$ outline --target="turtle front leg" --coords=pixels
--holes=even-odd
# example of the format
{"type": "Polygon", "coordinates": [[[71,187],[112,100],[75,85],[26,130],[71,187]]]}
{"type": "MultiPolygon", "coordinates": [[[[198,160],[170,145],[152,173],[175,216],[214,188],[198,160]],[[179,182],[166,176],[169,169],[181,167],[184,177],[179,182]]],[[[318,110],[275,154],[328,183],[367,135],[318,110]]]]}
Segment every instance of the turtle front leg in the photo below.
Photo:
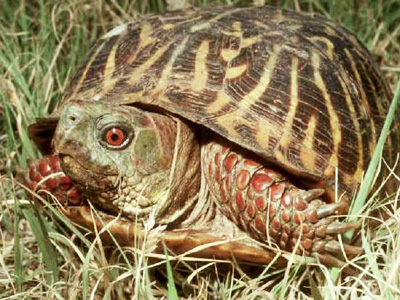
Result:
{"type": "Polygon", "coordinates": [[[299,254],[310,255],[318,257],[326,264],[337,265],[338,260],[333,256],[342,252],[342,248],[348,254],[359,254],[362,249],[358,247],[347,245],[341,245],[338,241],[338,235],[350,229],[355,228],[356,224],[339,222],[335,216],[348,213],[349,204],[346,200],[336,203],[329,204],[322,200],[323,189],[313,189],[307,190],[299,188],[274,168],[258,162],[215,142],[211,142],[204,146],[202,153],[202,169],[205,175],[208,186],[223,214],[248,233],[254,239],[279,246],[280,250],[295,251],[299,254]]]}
{"type": "Polygon", "coordinates": [[[120,245],[127,245],[132,246],[136,241],[144,238],[143,230],[133,222],[125,220],[117,219],[113,215],[102,214],[101,218],[93,215],[91,212],[87,202],[68,176],[64,174],[60,164],[60,160],[58,155],[47,155],[39,160],[30,162],[28,171],[21,174],[22,179],[30,190],[42,196],[47,196],[49,193],[53,195],[58,205],[59,211],[71,221],[79,225],[92,231],[96,226],[98,233],[102,229],[107,226],[107,231],[104,231],[101,236],[103,242],[108,243],[113,243],[113,239],[109,234],[110,232],[120,245]]]}
{"type": "Polygon", "coordinates": [[[52,193],[60,204],[65,205],[78,205],[82,204],[83,200],[80,194],[72,182],[70,178],[63,173],[60,163],[59,155],[47,155],[39,160],[30,162],[28,171],[23,174],[22,176],[25,183],[33,192],[38,192],[43,194],[46,191],[52,193]]]}

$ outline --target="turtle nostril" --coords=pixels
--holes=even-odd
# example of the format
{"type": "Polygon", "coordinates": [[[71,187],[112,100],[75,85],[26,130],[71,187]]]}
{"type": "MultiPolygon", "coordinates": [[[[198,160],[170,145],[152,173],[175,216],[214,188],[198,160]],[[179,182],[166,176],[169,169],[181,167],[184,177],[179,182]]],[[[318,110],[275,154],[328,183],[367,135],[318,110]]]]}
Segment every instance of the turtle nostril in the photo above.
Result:
{"type": "Polygon", "coordinates": [[[61,114],[60,118],[61,124],[67,128],[71,128],[76,126],[80,124],[85,118],[87,114],[84,109],[76,105],[69,105],[71,106],[67,106],[61,114]]]}
{"type": "Polygon", "coordinates": [[[70,113],[67,117],[67,122],[71,125],[77,125],[75,124],[79,123],[80,119],[81,119],[80,115],[75,112],[70,113]]]}

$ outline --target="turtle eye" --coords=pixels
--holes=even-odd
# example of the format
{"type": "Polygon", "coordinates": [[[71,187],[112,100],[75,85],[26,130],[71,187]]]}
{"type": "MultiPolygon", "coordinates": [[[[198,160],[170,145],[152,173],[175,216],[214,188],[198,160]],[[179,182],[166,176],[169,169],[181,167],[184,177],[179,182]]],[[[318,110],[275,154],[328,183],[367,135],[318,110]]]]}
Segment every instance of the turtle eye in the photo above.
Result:
{"type": "Polygon", "coordinates": [[[105,139],[107,143],[111,146],[121,146],[124,142],[127,136],[126,135],[124,131],[118,128],[111,128],[113,129],[109,129],[106,133],[105,139]]]}
{"type": "Polygon", "coordinates": [[[128,129],[123,127],[115,126],[111,126],[104,129],[102,135],[100,143],[105,147],[109,149],[116,150],[121,150],[126,148],[129,144],[132,138],[132,135],[129,135],[128,129]]]}

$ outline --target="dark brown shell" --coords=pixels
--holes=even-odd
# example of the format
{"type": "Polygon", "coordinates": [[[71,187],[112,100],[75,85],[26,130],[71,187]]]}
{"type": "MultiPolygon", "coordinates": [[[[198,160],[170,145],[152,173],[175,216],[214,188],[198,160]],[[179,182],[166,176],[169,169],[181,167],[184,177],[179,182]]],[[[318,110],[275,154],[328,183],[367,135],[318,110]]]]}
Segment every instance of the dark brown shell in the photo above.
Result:
{"type": "Polygon", "coordinates": [[[70,84],[61,106],[72,99],[92,101],[112,101],[116,104],[142,103],[155,106],[207,127],[215,132],[273,162],[312,185],[325,187],[331,197],[335,187],[335,171],[338,175],[338,191],[351,197],[369,163],[386,114],[391,97],[391,92],[376,69],[368,52],[354,36],[339,26],[321,17],[304,16],[297,13],[265,6],[248,8],[194,9],[180,13],[176,12],[161,16],[150,16],[117,28],[105,36],[93,50],[70,84]]]}

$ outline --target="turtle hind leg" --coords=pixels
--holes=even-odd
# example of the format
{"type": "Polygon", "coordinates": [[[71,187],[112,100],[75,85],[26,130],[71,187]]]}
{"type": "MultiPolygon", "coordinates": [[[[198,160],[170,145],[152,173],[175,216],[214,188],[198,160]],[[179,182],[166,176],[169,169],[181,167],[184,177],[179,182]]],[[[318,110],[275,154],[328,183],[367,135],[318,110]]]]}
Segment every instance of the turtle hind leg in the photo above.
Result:
{"type": "MultiPolygon", "coordinates": [[[[287,251],[296,250],[297,254],[327,258],[336,256],[343,251],[348,254],[359,254],[362,249],[358,247],[347,245],[341,246],[338,241],[338,235],[358,225],[351,223],[345,223],[338,221],[337,216],[347,214],[350,205],[346,200],[331,204],[323,201],[324,189],[315,189],[305,190],[298,187],[277,170],[249,158],[229,148],[214,142],[204,145],[202,152],[202,169],[213,197],[222,212],[231,220],[255,239],[287,251]]],[[[337,265],[333,259],[333,264],[337,265]]]]}

